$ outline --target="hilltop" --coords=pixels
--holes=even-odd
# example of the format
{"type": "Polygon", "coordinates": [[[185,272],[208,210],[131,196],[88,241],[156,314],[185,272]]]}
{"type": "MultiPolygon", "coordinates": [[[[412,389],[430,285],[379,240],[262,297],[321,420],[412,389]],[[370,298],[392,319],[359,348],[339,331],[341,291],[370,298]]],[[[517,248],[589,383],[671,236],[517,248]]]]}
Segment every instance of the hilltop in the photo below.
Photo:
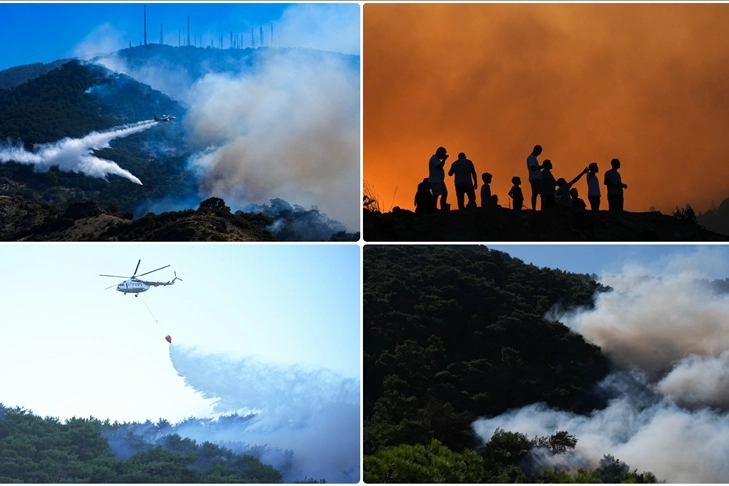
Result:
{"type": "MultiPolygon", "coordinates": [[[[79,167],[59,169],[57,164],[50,168],[18,163],[12,156],[0,164],[0,195],[25,198],[29,201],[14,200],[18,209],[36,202],[39,208],[47,205],[60,215],[73,204],[92,201],[102,208],[116,208],[111,216],[130,213],[139,219],[149,211],[194,208],[204,198],[221,190],[202,183],[204,172],[190,164],[191,159],[211,148],[211,144],[197,144],[185,119],[190,109],[184,96],[196,82],[210,74],[219,74],[225,79],[256,74],[277,60],[309,66],[336,64],[359,68],[359,56],[307,49],[224,49],[168,46],[151,44],[121,50],[91,61],[65,60],[14,67],[0,72],[0,150],[10,151],[16,148],[31,152],[66,139],[79,139],[95,132],[112,131],[166,114],[177,117],[173,122],[155,124],[144,131],[113,139],[107,148],[93,150],[91,155],[112,162],[141,181],[142,186],[115,174],[103,176],[78,173],[79,167]]],[[[290,225],[281,239],[298,240],[340,238],[353,239],[353,234],[337,235],[345,228],[339,222],[326,220],[324,227],[313,236],[306,224],[290,225]]],[[[297,209],[299,193],[289,195],[290,180],[284,184],[272,185],[270,201],[287,197],[297,209]],[[275,193],[282,186],[286,194],[275,193]]],[[[38,227],[36,217],[32,225],[8,223],[13,229],[4,238],[38,227]]],[[[78,235],[85,239],[98,239],[99,232],[95,230],[78,235]]],[[[246,211],[247,198],[241,197],[237,204],[246,211]]],[[[233,187],[235,193],[246,194],[245,188],[233,187]]],[[[61,239],[74,236],[64,232],[55,236],[61,239]]],[[[215,143],[224,144],[227,132],[215,143]]],[[[284,224],[271,225],[278,231],[284,224]]],[[[47,239],[47,235],[38,235],[38,239],[47,239]]],[[[318,212],[317,206],[312,204],[312,211],[318,212]]]]}
{"type": "Polygon", "coordinates": [[[174,211],[158,214],[150,213],[135,221],[130,214],[119,215],[115,211],[103,208],[93,201],[84,201],[71,204],[65,210],[20,197],[0,195],[0,241],[239,241],[272,241],[277,239],[264,229],[272,220],[262,215],[232,214],[223,208],[206,206],[205,200],[198,210],[174,211]]]}
{"type": "Polygon", "coordinates": [[[729,241],[729,236],[713,232],[697,224],[695,219],[666,215],[656,211],[637,213],[624,211],[619,213],[604,211],[595,212],[565,208],[555,208],[547,212],[525,210],[520,212],[501,207],[491,208],[479,208],[420,215],[402,209],[387,213],[363,211],[364,239],[369,242],[382,241],[729,241]]]}

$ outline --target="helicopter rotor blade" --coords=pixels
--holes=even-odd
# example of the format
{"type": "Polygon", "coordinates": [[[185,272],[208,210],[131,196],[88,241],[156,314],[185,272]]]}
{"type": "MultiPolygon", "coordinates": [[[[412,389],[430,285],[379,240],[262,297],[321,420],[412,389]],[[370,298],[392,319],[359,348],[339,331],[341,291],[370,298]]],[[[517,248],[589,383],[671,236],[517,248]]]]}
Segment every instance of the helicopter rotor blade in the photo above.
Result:
{"type": "Polygon", "coordinates": [[[137,276],[135,272],[135,276],[140,277],[157,271],[168,267],[171,265],[167,265],[162,267],[161,267],[157,269],[144,273],[137,276]]]}
{"type": "Polygon", "coordinates": [[[107,275],[103,274],[99,274],[99,276],[110,277],[120,278],[127,279],[132,277],[125,276],[107,275]]]}
{"type": "Polygon", "coordinates": [[[136,274],[138,270],[138,268],[141,263],[141,258],[138,262],[138,263],[133,274],[133,276],[136,276],[136,274]]]}

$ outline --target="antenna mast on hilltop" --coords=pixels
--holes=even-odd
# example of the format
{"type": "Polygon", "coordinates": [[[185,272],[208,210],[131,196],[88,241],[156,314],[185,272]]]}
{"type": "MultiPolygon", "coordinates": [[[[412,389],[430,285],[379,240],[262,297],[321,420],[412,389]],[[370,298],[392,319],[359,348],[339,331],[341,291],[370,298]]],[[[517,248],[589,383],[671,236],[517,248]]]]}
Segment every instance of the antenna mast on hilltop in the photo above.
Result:
{"type": "Polygon", "coordinates": [[[270,27],[271,32],[270,35],[270,47],[273,47],[274,42],[273,39],[274,39],[273,34],[273,25],[271,22],[270,27]]]}
{"type": "Polygon", "coordinates": [[[264,46],[263,33],[262,25],[259,26],[260,32],[260,46],[262,47],[264,46]]]}
{"type": "Polygon", "coordinates": [[[190,21],[189,14],[188,12],[187,21],[187,45],[190,46],[190,21]]]}
{"type": "Polygon", "coordinates": [[[255,48],[255,43],[254,30],[255,29],[251,28],[251,43],[253,48],[255,48]]]}
{"type": "Polygon", "coordinates": [[[164,44],[163,39],[163,26],[161,23],[160,28],[160,42],[159,40],[160,45],[164,44]]]}
{"type": "Polygon", "coordinates": [[[147,29],[146,10],[146,3],[144,6],[144,39],[143,41],[144,45],[147,45],[147,29]]]}

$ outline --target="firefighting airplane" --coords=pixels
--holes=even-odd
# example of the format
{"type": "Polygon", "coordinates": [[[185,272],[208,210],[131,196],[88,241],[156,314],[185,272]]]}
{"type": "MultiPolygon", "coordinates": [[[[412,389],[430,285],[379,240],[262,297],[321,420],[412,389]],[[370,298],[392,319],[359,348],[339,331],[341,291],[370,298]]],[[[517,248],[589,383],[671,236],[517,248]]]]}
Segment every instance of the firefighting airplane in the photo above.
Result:
{"type": "Polygon", "coordinates": [[[121,292],[125,295],[128,293],[134,294],[138,298],[138,294],[148,290],[152,287],[173,285],[176,280],[182,281],[182,279],[178,278],[175,271],[174,273],[175,277],[173,280],[166,282],[159,282],[145,281],[137,278],[171,266],[169,265],[141,274],[137,276],[137,272],[142,259],[140,259],[134,273],[131,277],[119,276],[100,274],[100,276],[128,279],[123,282],[106,288],[105,291],[115,286],[117,291],[121,292]]]}

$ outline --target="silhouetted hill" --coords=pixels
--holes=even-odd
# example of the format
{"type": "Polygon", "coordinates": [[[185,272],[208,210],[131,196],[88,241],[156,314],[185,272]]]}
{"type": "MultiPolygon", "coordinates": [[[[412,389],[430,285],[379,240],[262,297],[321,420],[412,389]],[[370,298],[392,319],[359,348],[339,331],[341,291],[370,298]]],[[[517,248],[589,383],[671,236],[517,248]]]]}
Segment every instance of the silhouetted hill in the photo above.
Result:
{"type": "Polygon", "coordinates": [[[715,232],[723,234],[729,234],[729,198],[726,198],[717,208],[713,208],[703,213],[699,214],[696,218],[698,223],[715,232]]]}
{"type": "Polygon", "coordinates": [[[35,78],[67,63],[71,59],[65,59],[61,60],[57,60],[47,64],[37,63],[9,68],[0,72],[0,89],[13,88],[25,82],[35,78]]]}
{"type": "Polygon", "coordinates": [[[460,211],[438,212],[428,215],[416,215],[410,210],[399,210],[384,214],[363,210],[364,239],[369,242],[388,241],[556,241],[729,241],[729,236],[716,233],[689,221],[656,212],[645,213],[573,210],[568,208],[555,208],[549,211],[527,211],[516,212],[505,207],[468,209],[460,211]]]}
{"type": "Polygon", "coordinates": [[[93,201],[75,202],[64,209],[47,205],[19,197],[0,195],[0,241],[272,241],[277,239],[264,228],[272,222],[263,215],[236,214],[204,209],[168,212],[160,214],[149,213],[140,219],[132,220],[130,214],[120,216],[115,212],[103,208],[93,201]]]}

